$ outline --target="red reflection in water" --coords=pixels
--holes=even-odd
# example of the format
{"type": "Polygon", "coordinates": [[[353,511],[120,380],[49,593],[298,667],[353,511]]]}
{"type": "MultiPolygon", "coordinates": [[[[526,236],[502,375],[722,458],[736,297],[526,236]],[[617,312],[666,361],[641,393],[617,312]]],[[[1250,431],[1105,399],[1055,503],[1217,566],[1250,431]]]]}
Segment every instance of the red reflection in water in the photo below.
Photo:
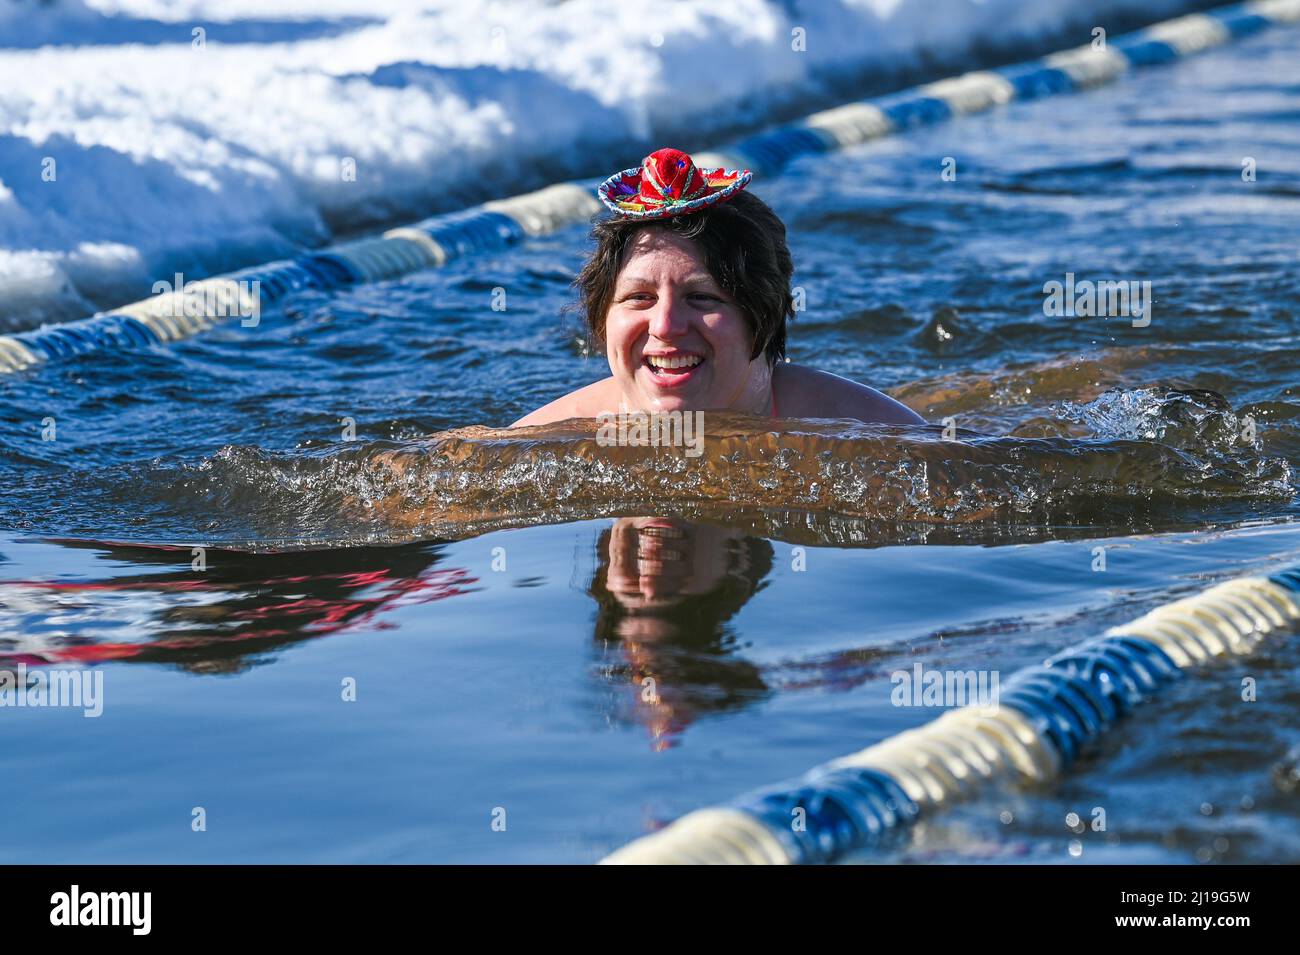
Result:
{"type": "Polygon", "coordinates": [[[240,670],[248,656],[298,641],[361,628],[389,630],[396,625],[377,618],[402,606],[424,604],[471,592],[479,580],[463,568],[433,567],[439,558],[437,547],[416,546],[255,555],[215,549],[207,551],[208,569],[191,570],[188,548],[67,541],[68,546],[97,549],[112,560],[166,566],[166,571],[97,580],[0,580],[0,606],[8,615],[22,616],[25,626],[4,628],[22,631],[12,639],[0,638],[0,664],[92,663],[128,659],[177,662],[188,669],[205,672],[240,670]],[[119,636],[126,625],[144,632],[140,640],[122,641],[119,636]],[[125,595],[119,607],[108,594],[125,595]]]}

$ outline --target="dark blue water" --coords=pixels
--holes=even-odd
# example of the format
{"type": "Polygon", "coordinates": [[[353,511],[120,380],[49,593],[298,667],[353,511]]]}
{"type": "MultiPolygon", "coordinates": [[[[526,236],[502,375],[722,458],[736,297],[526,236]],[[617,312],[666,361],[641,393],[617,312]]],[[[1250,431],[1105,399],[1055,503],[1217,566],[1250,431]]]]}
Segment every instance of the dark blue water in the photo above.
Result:
{"type": "MultiPolygon", "coordinates": [[[[742,459],[704,459],[693,478],[626,455],[592,463],[578,434],[531,442],[480,434],[418,441],[444,429],[501,424],[607,371],[560,314],[586,246],[582,228],[404,280],[334,293],[302,293],[254,330],[226,326],[165,351],[80,358],[0,379],[0,650],[10,665],[81,665],[104,676],[103,716],[56,708],[0,710],[6,829],[0,861],[590,861],[680,813],[792,775],[934,717],[935,710],[892,706],[890,674],[913,666],[1010,671],[1216,579],[1300,559],[1294,468],[1300,444],[1295,303],[1300,292],[1300,31],[1281,30],[1087,94],[1026,104],[793,166],[753,187],[787,220],[806,306],[791,334],[792,358],[888,389],[937,424],[947,417],[971,439],[959,449],[935,435],[811,427],[791,436],[733,426],[742,459]],[[1078,278],[1152,282],[1152,322],[1044,315],[1044,282],[1078,278]],[[507,311],[491,309],[493,288],[507,289],[507,311]],[[956,159],[956,181],[940,178],[944,156],[956,159]],[[55,441],[40,440],[45,417],[58,422],[55,441]],[[1256,181],[1241,180],[1244,157],[1255,159],[1256,181]]],[[[886,858],[929,861],[1295,861],[1300,651],[1284,638],[1249,660],[1201,672],[1150,704],[1054,788],[994,793],[928,823],[886,858]],[[1107,811],[1106,833],[1070,831],[1065,815],[1107,811]],[[1242,677],[1257,679],[1258,701],[1241,702],[1242,677]]]]}

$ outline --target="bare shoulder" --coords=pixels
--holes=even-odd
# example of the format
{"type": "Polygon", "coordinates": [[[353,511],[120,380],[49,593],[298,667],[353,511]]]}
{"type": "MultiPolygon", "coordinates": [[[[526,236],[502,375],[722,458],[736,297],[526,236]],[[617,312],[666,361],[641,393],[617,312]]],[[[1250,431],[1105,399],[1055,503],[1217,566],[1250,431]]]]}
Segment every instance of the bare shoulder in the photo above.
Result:
{"type": "Polygon", "coordinates": [[[572,418],[593,418],[601,413],[617,409],[618,394],[613,377],[607,377],[556,399],[516,421],[510,427],[540,425],[572,418]]]}
{"type": "Polygon", "coordinates": [[[785,362],[776,366],[774,377],[779,412],[784,417],[825,418],[852,418],[868,423],[905,424],[924,424],[926,420],[905,405],[873,388],[833,374],[805,366],[785,362]]]}

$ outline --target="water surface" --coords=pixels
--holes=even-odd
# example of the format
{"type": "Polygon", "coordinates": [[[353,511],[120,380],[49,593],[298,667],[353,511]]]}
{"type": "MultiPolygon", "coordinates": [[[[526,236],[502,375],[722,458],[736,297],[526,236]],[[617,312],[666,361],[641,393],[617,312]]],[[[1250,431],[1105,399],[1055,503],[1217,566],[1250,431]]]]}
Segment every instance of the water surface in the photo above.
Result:
{"type": "MultiPolygon", "coordinates": [[[[913,666],[1010,671],[1212,581],[1300,559],[1295,467],[1300,441],[1295,319],[1300,231],[1300,32],[1281,30],[1083,95],[1021,105],[831,156],[805,158],[754,187],[787,221],[806,305],[791,333],[791,357],[889,390],[935,424],[896,430],[837,422],[772,423],[716,415],[700,460],[665,449],[600,448],[582,423],[504,436],[490,429],[607,372],[561,312],[586,245],[578,227],[502,254],[363,288],[299,294],[254,330],[226,326],[165,351],[87,356],[0,379],[0,650],[8,667],[85,667],[104,675],[104,715],[34,708],[0,710],[7,829],[0,862],[590,861],[676,815],[791,775],[934,717],[934,710],[892,706],[890,675],[913,666]],[[1153,319],[1046,317],[1042,286],[1069,273],[1093,280],[1151,280],[1153,319]],[[939,178],[946,156],[957,159],[957,180],[939,178]],[[206,810],[207,831],[191,830],[193,808],[206,810]],[[1255,159],[1257,180],[1242,181],[1242,158],[1255,159]]],[[[1300,854],[1294,795],[1300,772],[1296,643],[1280,639],[1256,656],[1181,681],[1046,791],[993,793],[931,822],[877,858],[917,861],[1294,861],[1300,854]],[[1064,818],[1105,808],[1107,832],[1072,832],[1064,818]],[[1241,702],[1242,678],[1257,681],[1257,702],[1241,702]]]]}

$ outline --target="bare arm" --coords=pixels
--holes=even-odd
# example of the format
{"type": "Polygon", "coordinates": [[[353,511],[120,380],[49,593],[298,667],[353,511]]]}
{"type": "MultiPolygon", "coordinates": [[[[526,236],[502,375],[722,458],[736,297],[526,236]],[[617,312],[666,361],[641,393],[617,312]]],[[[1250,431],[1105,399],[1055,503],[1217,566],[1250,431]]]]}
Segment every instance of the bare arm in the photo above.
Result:
{"type": "Polygon", "coordinates": [[[618,405],[617,391],[612,376],[558,398],[514,422],[510,427],[538,425],[575,418],[592,418],[603,412],[617,411],[618,405]]]}
{"type": "Polygon", "coordinates": [[[779,411],[784,418],[848,418],[870,423],[901,424],[926,424],[925,419],[903,404],[873,388],[833,374],[808,367],[792,364],[781,364],[773,371],[779,411]]]}

